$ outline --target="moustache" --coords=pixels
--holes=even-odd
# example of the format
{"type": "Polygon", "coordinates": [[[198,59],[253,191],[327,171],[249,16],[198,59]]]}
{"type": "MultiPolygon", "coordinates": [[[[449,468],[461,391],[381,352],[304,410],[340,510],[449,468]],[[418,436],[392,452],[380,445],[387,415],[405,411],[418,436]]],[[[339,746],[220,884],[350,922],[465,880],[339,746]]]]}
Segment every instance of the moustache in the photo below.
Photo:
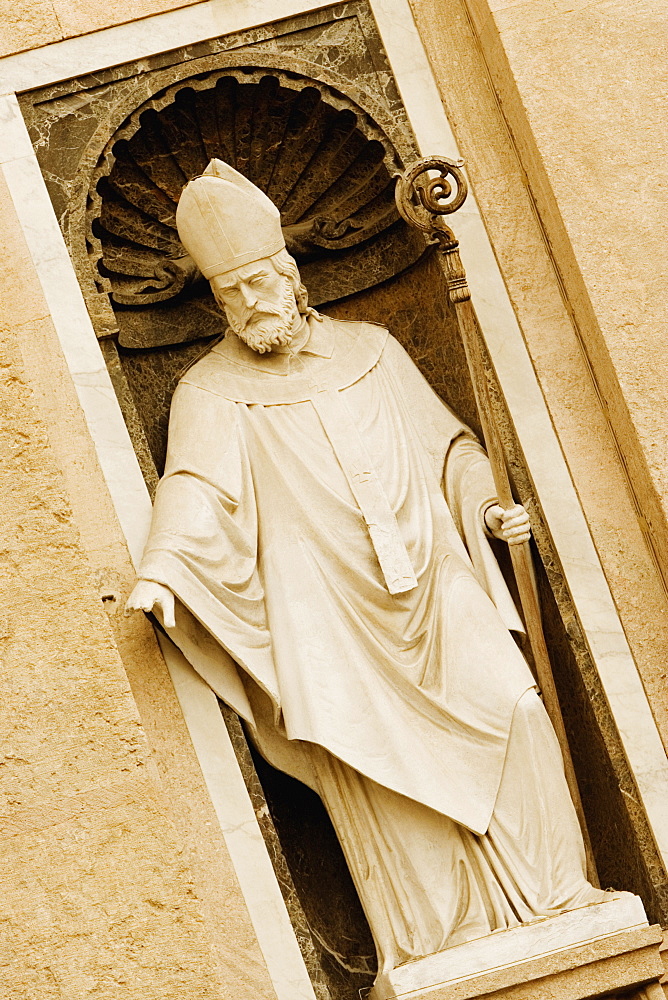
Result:
{"type": "Polygon", "coordinates": [[[267,318],[280,317],[284,315],[285,310],[278,306],[263,303],[250,308],[245,307],[238,317],[238,321],[242,327],[254,326],[260,323],[267,318]]]}

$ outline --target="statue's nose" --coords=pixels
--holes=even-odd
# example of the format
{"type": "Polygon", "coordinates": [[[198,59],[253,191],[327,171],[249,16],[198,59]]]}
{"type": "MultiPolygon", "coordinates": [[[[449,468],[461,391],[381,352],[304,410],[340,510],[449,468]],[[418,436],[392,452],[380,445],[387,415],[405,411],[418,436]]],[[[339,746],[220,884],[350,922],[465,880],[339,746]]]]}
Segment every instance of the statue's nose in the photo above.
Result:
{"type": "Polygon", "coordinates": [[[246,306],[250,308],[257,304],[257,295],[251,287],[245,283],[241,283],[241,292],[246,306]]]}

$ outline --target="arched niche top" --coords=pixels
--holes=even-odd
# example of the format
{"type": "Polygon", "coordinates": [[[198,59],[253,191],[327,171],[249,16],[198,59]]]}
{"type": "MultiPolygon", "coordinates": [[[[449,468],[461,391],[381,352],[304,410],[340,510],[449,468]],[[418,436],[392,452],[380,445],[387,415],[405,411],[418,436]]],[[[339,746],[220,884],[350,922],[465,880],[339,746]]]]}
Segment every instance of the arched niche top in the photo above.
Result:
{"type": "MultiPolygon", "coordinates": [[[[180,194],[187,181],[202,173],[211,158],[224,159],[264,190],[280,209],[287,248],[297,260],[313,305],[334,301],[378,284],[408,268],[425,252],[425,241],[399,218],[394,201],[395,180],[403,162],[382,126],[350,97],[323,82],[278,69],[230,66],[184,79],[152,96],[130,114],[109,140],[92,175],[87,201],[86,224],[88,256],[98,290],[109,295],[115,311],[146,308],[209,294],[200,272],[179,241],[174,215],[180,194]]],[[[127,347],[146,347],[186,341],[201,336],[201,330],[182,325],[131,324],[125,330],[121,322],[120,344],[127,347]]]]}

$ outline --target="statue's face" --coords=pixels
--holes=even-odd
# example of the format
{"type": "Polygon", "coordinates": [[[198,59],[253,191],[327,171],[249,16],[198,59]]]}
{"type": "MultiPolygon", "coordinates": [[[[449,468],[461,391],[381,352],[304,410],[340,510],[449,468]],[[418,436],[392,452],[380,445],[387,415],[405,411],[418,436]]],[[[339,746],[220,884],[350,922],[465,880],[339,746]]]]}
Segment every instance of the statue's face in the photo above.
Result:
{"type": "Polygon", "coordinates": [[[296,302],[293,283],[289,276],[279,273],[270,257],[241,267],[211,279],[210,283],[216,300],[225,311],[231,329],[253,349],[261,353],[280,347],[288,346],[294,333],[302,322],[296,302]]]}

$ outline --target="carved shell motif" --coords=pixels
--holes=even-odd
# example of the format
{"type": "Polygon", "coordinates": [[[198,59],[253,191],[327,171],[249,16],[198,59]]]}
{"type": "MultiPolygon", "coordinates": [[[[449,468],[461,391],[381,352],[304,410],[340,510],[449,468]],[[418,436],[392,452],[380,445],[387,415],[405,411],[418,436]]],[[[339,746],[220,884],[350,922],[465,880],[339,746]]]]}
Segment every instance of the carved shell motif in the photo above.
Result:
{"type": "Polygon", "coordinates": [[[124,306],[148,306],[177,296],[201,277],[192,259],[186,255],[176,233],[175,212],[182,189],[189,179],[201,174],[212,157],[219,157],[234,166],[268,194],[280,210],[287,247],[298,261],[314,305],[369,287],[412,264],[425,249],[398,217],[394,197],[395,178],[401,167],[397,154],[380,127],[350,101],[329,88],[277,71],[227,70],[175,85],[138,111],[117,134],[99,171],[91,200],[89,239],[103,283],[115,303],[124,306]]]}

